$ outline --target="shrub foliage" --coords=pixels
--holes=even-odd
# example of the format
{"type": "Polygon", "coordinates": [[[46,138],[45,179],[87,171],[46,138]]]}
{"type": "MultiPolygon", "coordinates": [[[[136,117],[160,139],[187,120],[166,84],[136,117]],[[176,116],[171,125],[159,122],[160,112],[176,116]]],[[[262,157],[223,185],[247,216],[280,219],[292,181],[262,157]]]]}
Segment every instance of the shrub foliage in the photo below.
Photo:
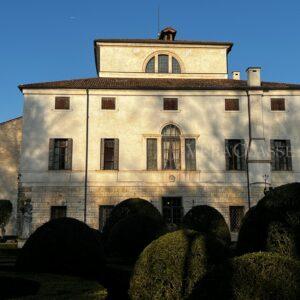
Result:
{"type": "Polygon", "coordinates": [[[8,200],[0,200],[0,237],[3,232],[4,235],[5,231],[5,227],[9,221],[9,219],[10,219],[13,207],[11,202],[8,200]]]}
{"type": "Polygon", "coordinates": [[[190,230],[182,230],[169,233],[152,242],[149,246],[144,249],[135,266],[130,285],[130,290],[129,292],[131,299],[173,299],[183,299],[188,297],[192,292],[194,287],[206,274],[210,266],[223,260],[226,254],[222,244],[213,239],[207,238],[198,232],[190,230]]]}
{"type": "Polygon", "coordinates": [[[224,218],[220,212],[214,208],[210,206],[204,205],[199,205],[201,206],[196,206],[191,209],[184,217],[183,222],[183,226],[190,229],[195,230],[203,234],[212,235],[228,244],[231,242],[231,238],[229,229],[224,218]]]}
{"type": "Polygon", "coordinates": [[[237,246],[238,253],[241,254],[260,251],[268,251],[277,252],[283,255],[288,255],[295,258],[300,258],[300,183],[295,183],[281,186],[272,190],[254,207],[250,209],[244,218],[239,234],[237,246]]]}
{"type": "Polygon", "coordinates": [[[81,275],[89,277],[100,276],[103,271],[105,263],[104,256],[104,251],[100,233],[78,220],[70,218],[60,218],[49,221],[37,229],[29,238],[23,247],[17,260],[16,266],[18,270],[34,272],[44,272],[68,274],[81,275]]]}

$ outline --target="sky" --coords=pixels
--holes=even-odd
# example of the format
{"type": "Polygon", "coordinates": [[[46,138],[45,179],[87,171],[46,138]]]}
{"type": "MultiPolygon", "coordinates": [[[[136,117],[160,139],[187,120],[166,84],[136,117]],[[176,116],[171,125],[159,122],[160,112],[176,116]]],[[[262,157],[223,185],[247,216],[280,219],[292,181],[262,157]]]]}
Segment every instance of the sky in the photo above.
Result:
{"type": "Polygon", "coordinates": [[[221,41],[231,41],[235,44],[229,57],[229,71],[238,70],[242,72],[242,78],[245,79],[245,69],[250,66],[262,66],[262,77],[264,81],[300,83],[300,0],[180,0],[116,0],[112,1],[92,0],[0,0],[0,122],[22,115],[23,105],[23,97],[17,86],[23,83],[28,83],[90,77],[96,76],[93,52],[93,40],[97,38],[156,38],[158,30],[158,7],[160,7],[160,28],[171,26],[178,30],[177,39],[183,39],[221,41]]]}

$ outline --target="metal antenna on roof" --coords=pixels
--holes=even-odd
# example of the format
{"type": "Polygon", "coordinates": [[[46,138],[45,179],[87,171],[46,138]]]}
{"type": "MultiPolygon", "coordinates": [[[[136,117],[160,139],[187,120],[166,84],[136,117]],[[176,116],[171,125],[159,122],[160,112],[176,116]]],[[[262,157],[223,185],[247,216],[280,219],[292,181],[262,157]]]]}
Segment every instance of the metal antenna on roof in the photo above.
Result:
{"type": "Polygon", "coordinates": [[[157,30],[158,34],[159,37],[160,33],[160,8],[158,4],[158,8],[157,12],[158,16],[157,14],[157,20],[158,24],[157,22],[158,28],[157,27],[158,31],[157,30]]]}

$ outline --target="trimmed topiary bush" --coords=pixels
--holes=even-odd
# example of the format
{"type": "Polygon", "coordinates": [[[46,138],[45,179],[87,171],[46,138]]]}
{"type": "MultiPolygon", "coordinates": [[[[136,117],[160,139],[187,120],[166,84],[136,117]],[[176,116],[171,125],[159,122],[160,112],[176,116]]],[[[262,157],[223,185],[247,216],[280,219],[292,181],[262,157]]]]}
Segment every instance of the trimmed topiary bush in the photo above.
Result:
{"type": "Polygon", "coordinates": [[[13,208],[12,203],[8,200],[0,200],[0,238],[4,238],[4,236],[6,232],[5,228],[9,221],[13,208]]]}
{"type": "Polygon", "coordinates": [[[106,239],[113,226],[116,224],[122,219],[130,215],[140,214],[152,217],[152,218],[156,218],[159,220],[161,219],[161,215],[159,211],[148,201],[142,199],[136,198],[131,198],[121,202],[113,208],[109,218],[106,223],[103,229],[103,235],[106,239]]]}
{"type": "Polygon", "coordinates": [[[155,239],[166,232],[166,227],[162,217],[158,218],[154,218],[146,215],[134,214],[124,218],[119,221],[111,230],[106,243],[106,251],[108,256],[117,260],[123,261],[129,263],[135,262],[138,257],[145,247],[149,244],[155,239]]]}
{"type": "Polygon", "coordinates": [[[222,262],[226,256],[225,248],[221,242],[206,237],[198,232],[190,230],[181,230],[175,232],[169,233],[154,241],[144,249],[137,262],[131,279],[129,292],[131,299],[167,299],[185,299],[191,294],[195,286],[206,274],[213,264],[222,262]]]}
{"type": "Polygon", "coordinates": [[[233,300],[256,299],[262,299],[267,300],[278,299],[295,300],[300,298],[300,262],[290,258],[282,256],[276,253],[261,252],[259,253],[253,253],[234,258],[221,267],[216,269],[198,289],[190,299],[216,299],[233,300]]]}
{"type": "Polygon", "coordinates": [[[183,226],[190,229],[195,230],[201,233],[214,236],[219,239],[223,241],[228,245],[229,245],[231,241],[231,237],[229,229],[224,218],[220,212],[214,208],[210,206],[204,205],[199,205],[201,206],[196,206],[191,209],[184,217],[183,222],[183,226]]]}
{"type": "Polygon", "coordinates": [[[43,272],[67,274],[77,275],[91,277],[101,277],[105,265],[103,243],[99,232],[91,228],[84,223],[78,220],[70,218],[60,218],[49,221],[37,229],[28,239],[22,249],[16,263],[16,269],[31,272],[43,272]]]}
{"type": "Polygon", "coordinates": [[[288,255],[295,258],[300,258],[300,183],[294,183],[292,184],[284,185],[276,188],[267,193],[265,197],[259,201],[257,205],[249,210],[243,220],[239,235],[237,246],[237,252],[240,254],[262,251],[269,251],[276,252],[283,255],[288,255]]]}

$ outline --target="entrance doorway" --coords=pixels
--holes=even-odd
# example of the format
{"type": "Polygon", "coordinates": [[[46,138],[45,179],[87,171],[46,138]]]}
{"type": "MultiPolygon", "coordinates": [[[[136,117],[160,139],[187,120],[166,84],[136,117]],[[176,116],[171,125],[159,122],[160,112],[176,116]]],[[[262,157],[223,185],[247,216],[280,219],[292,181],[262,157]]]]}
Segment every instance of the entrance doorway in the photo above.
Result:
{"type": "Polygon", "coordinates": [[[183,215],[182,197],[163,197],[162,200],[162,207],[163,217],[166,223],[180,225],[182,221],[183,215]]]}

